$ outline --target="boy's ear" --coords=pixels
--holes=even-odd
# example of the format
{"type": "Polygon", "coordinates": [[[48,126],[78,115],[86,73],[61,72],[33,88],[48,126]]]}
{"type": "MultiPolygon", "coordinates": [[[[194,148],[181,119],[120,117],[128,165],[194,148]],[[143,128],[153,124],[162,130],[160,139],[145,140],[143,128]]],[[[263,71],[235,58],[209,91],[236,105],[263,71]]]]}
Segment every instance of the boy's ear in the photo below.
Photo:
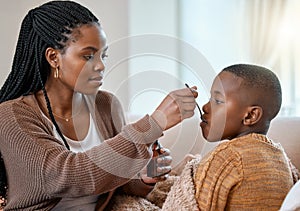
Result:
{"type": "Polygon", "coordinates": [[[249,108],[248,106],[247,113],[246,112],[245,116],[243,120],[243,124],[247,126],[253,125],[257,123],[262,117],[263,113],[263,109],[259,106],[250,106],[249,108]]]}
{"type": "Polygon", "coordinates": [[[48,47],[45,52],[45,56],[47,60],[51,67],[56,68],[58,63],[58,51],[56,49],[49,47],[48,47]]]}

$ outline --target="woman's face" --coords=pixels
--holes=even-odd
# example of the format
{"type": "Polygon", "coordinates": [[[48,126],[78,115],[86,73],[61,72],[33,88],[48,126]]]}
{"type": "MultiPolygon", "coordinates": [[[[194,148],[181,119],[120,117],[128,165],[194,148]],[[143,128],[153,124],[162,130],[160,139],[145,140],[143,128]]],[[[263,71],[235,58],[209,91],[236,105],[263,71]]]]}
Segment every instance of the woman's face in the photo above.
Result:
{"type": "Polygon", "coordinates": [[[221,72],[215,79],[212,85],[211,90],[211,97],[208,103],[203,106],[204,115],[203,116],[206,121],[201,122],[200,124],[204,138],[211,142],[226,139],[231,139],[236,137],[242,133],[243,127],[243,120],[244,116],[247,112],[247,103],[244,90],[241,86],[243,79],[229,72],[221,72]]]}
{"type": "Polygon", "coordinates": [[[67,46],[63,53],[59,53],[59,79],[62,84],[66,87],[73,91],[78,92],[85,94],[96,94],[99,88],[102,84],[103,74],[105,67],[105,59],[107,56],[107,49],[106,36],[102,28],[95,24],[90,24],[88,25],[83,25],[77,29],[73,30],[72,35],[70,39],[67,43],[67,46]]]}

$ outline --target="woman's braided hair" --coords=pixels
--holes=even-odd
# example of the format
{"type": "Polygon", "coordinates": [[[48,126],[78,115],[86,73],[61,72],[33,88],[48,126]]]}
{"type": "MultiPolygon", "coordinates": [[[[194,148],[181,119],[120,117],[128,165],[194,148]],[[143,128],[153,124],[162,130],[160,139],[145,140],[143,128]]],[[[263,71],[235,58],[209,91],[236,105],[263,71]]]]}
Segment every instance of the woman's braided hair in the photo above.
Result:
{"type": "MultiPolygon", "coordinates": [[[[59,50],[63,53],[73,30],[81,25],[94,23],[99,24],[98,19],[85,7],[77,3],[70,1],[51,1],[29,11],[23,20],[20,31],[17,44],[12,66],[12,69],[0,91],[0,103],[17,98],[21,96],[25,96],[36,92],[42,90],[47,103],[47,107],[50,118],[64,142],[67,148],[70,149],[57,124],[53,115],[49,99],[44,85],[51,71],[50,66],[45,57],[45,52],[48,47],[51,47],[59,50]]],[[[7,191],[7,183],[6,174],[3,157],[0,152],[0,199],[5,199],[7,191]]]]}

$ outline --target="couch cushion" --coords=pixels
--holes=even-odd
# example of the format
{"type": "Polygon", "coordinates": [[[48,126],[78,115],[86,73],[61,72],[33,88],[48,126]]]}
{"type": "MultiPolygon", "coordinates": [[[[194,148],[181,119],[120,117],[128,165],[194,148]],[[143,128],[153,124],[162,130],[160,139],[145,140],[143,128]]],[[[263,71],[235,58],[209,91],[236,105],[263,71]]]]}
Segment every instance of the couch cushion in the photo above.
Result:
{"type": "Polygon", "coordinates": [[[297,167],[298,170],[300,170],[300,117],[276,117],[271,123],[268,135],[274,142],[279,142],[284,148],[287,154],[291,160],[293,164],[297,167]]]}

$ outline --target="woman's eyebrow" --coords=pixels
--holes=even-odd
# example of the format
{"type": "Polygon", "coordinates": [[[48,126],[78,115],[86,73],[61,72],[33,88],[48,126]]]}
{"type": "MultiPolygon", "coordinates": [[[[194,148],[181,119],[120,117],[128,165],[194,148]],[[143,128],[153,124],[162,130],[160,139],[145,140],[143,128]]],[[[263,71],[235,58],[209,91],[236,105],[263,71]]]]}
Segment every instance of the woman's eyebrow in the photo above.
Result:
{"type": "Polygon", "coordinates": [[[94,47],[90,46],[86,47],[85,46],[82,50],[82,51],[89,50],[94,51],[98,51],[98,49],[94,47]]]}
{"type": "MultiPolygon", "coordinates": [[[[98,51],[99,49],[92,46],[89,46],[82,49],[84,51],[85,50],[98,51]]],[[[107,51],[108,47],[107,45],[103,50],[103,51],[107,51]]]]}

